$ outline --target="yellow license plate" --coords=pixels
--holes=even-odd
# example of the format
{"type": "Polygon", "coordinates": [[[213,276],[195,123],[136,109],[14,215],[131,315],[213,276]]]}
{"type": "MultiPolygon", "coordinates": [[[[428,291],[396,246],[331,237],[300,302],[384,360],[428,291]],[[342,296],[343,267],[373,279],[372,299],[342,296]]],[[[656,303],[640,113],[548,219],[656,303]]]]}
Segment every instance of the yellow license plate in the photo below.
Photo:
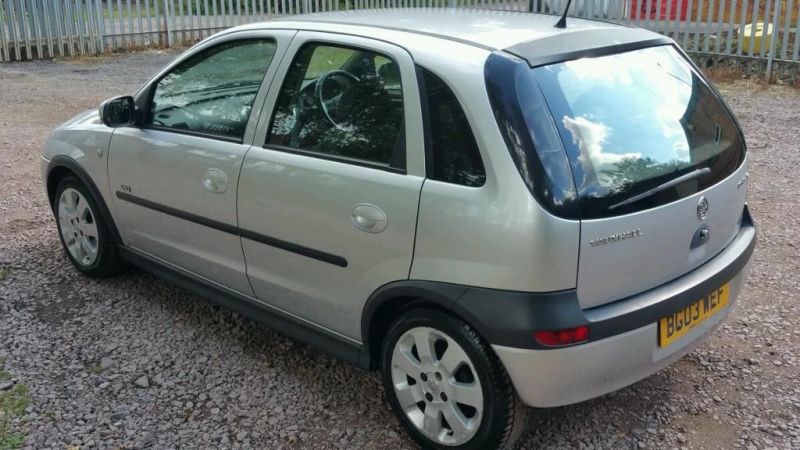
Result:
{"type": "Polygon", "coordinates": [[[666,347],[686,334],[728,304],[729,298],[729,283],[727,283],[687,307],[659,320],[658,331],[659,329],[659,347],[666,347]]]}

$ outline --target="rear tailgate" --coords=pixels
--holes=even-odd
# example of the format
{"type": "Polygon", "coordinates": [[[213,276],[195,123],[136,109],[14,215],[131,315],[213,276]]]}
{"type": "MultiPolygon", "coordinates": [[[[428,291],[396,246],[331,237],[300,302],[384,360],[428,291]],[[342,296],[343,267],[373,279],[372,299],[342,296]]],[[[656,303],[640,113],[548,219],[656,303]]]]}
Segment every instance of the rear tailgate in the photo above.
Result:
{"type": "Polygon", "coordinates": [[[587,308],[617,300],[646,290],[674,279],[706,262],[725,248],[734,238],[739,231],[746,193],[745,185],[746,163],[732,175],[722,182],[704,191],[660,207],[618,217],[582,221],[577,293],[582,307],[587,308]],[[708,227],[708,241],[691,249],[693,238],[702,227],[708,227]],[[699,220],[697,211],[701,198],[705,198],[708,205],[706,220],[699,220]]]}

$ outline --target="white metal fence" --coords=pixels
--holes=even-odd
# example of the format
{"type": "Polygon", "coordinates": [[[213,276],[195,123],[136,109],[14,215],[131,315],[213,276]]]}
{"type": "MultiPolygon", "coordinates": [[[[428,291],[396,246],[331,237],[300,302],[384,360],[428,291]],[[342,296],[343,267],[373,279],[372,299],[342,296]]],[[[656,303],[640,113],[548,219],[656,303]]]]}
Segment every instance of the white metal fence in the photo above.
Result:
{"type": "MultiPolygon", "coordinates": [[[[562,12],[567,0],[0,0],[0,62],[103,53],[111,51],[190,44],[222,29],[239,24],[264,20],[282,15],[337,10],[407,7],[465,7],[500,10],[562,12]]],[[[769,74],[775,64],[795,74],[800,66],[800,0],[573,0],[570,15],[603,19],[647,28],[672,37],[686,50],[697,57],[715,59],[729,57],[759,63],[769,74]]]]}

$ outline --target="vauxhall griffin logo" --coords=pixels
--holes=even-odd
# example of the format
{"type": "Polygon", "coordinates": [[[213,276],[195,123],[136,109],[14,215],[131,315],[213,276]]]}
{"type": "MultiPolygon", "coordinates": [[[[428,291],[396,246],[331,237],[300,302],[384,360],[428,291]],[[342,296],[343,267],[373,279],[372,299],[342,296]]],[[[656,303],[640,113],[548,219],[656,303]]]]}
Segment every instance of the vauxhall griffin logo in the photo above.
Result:
{"type": "Polygon", "coordinates": [[[709,204],[707,198],[703,196],[701,196],[698,203],[697,210],[697,216],[699,220],[705,220],[707,216],[709,209],[709,204]]]}

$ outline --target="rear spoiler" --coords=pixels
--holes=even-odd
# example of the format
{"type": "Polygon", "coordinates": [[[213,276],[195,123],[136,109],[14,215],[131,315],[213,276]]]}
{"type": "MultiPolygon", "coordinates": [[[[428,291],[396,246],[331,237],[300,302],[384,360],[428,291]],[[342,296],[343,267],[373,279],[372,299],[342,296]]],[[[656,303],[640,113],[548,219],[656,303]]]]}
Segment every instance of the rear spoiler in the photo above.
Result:
{"type": "Polygon", "coordinates": [[[635,50],[643,48],[664,45],[674,45],[674,40],[643,29],[635,28],[603,28],[605,29],[575,30],[566,29],[566,31],[536,40],[519,43],[505,49],[503,51],[523,59],[532,67],[540,66],[587,57],[595,57],[635,50]]]}

